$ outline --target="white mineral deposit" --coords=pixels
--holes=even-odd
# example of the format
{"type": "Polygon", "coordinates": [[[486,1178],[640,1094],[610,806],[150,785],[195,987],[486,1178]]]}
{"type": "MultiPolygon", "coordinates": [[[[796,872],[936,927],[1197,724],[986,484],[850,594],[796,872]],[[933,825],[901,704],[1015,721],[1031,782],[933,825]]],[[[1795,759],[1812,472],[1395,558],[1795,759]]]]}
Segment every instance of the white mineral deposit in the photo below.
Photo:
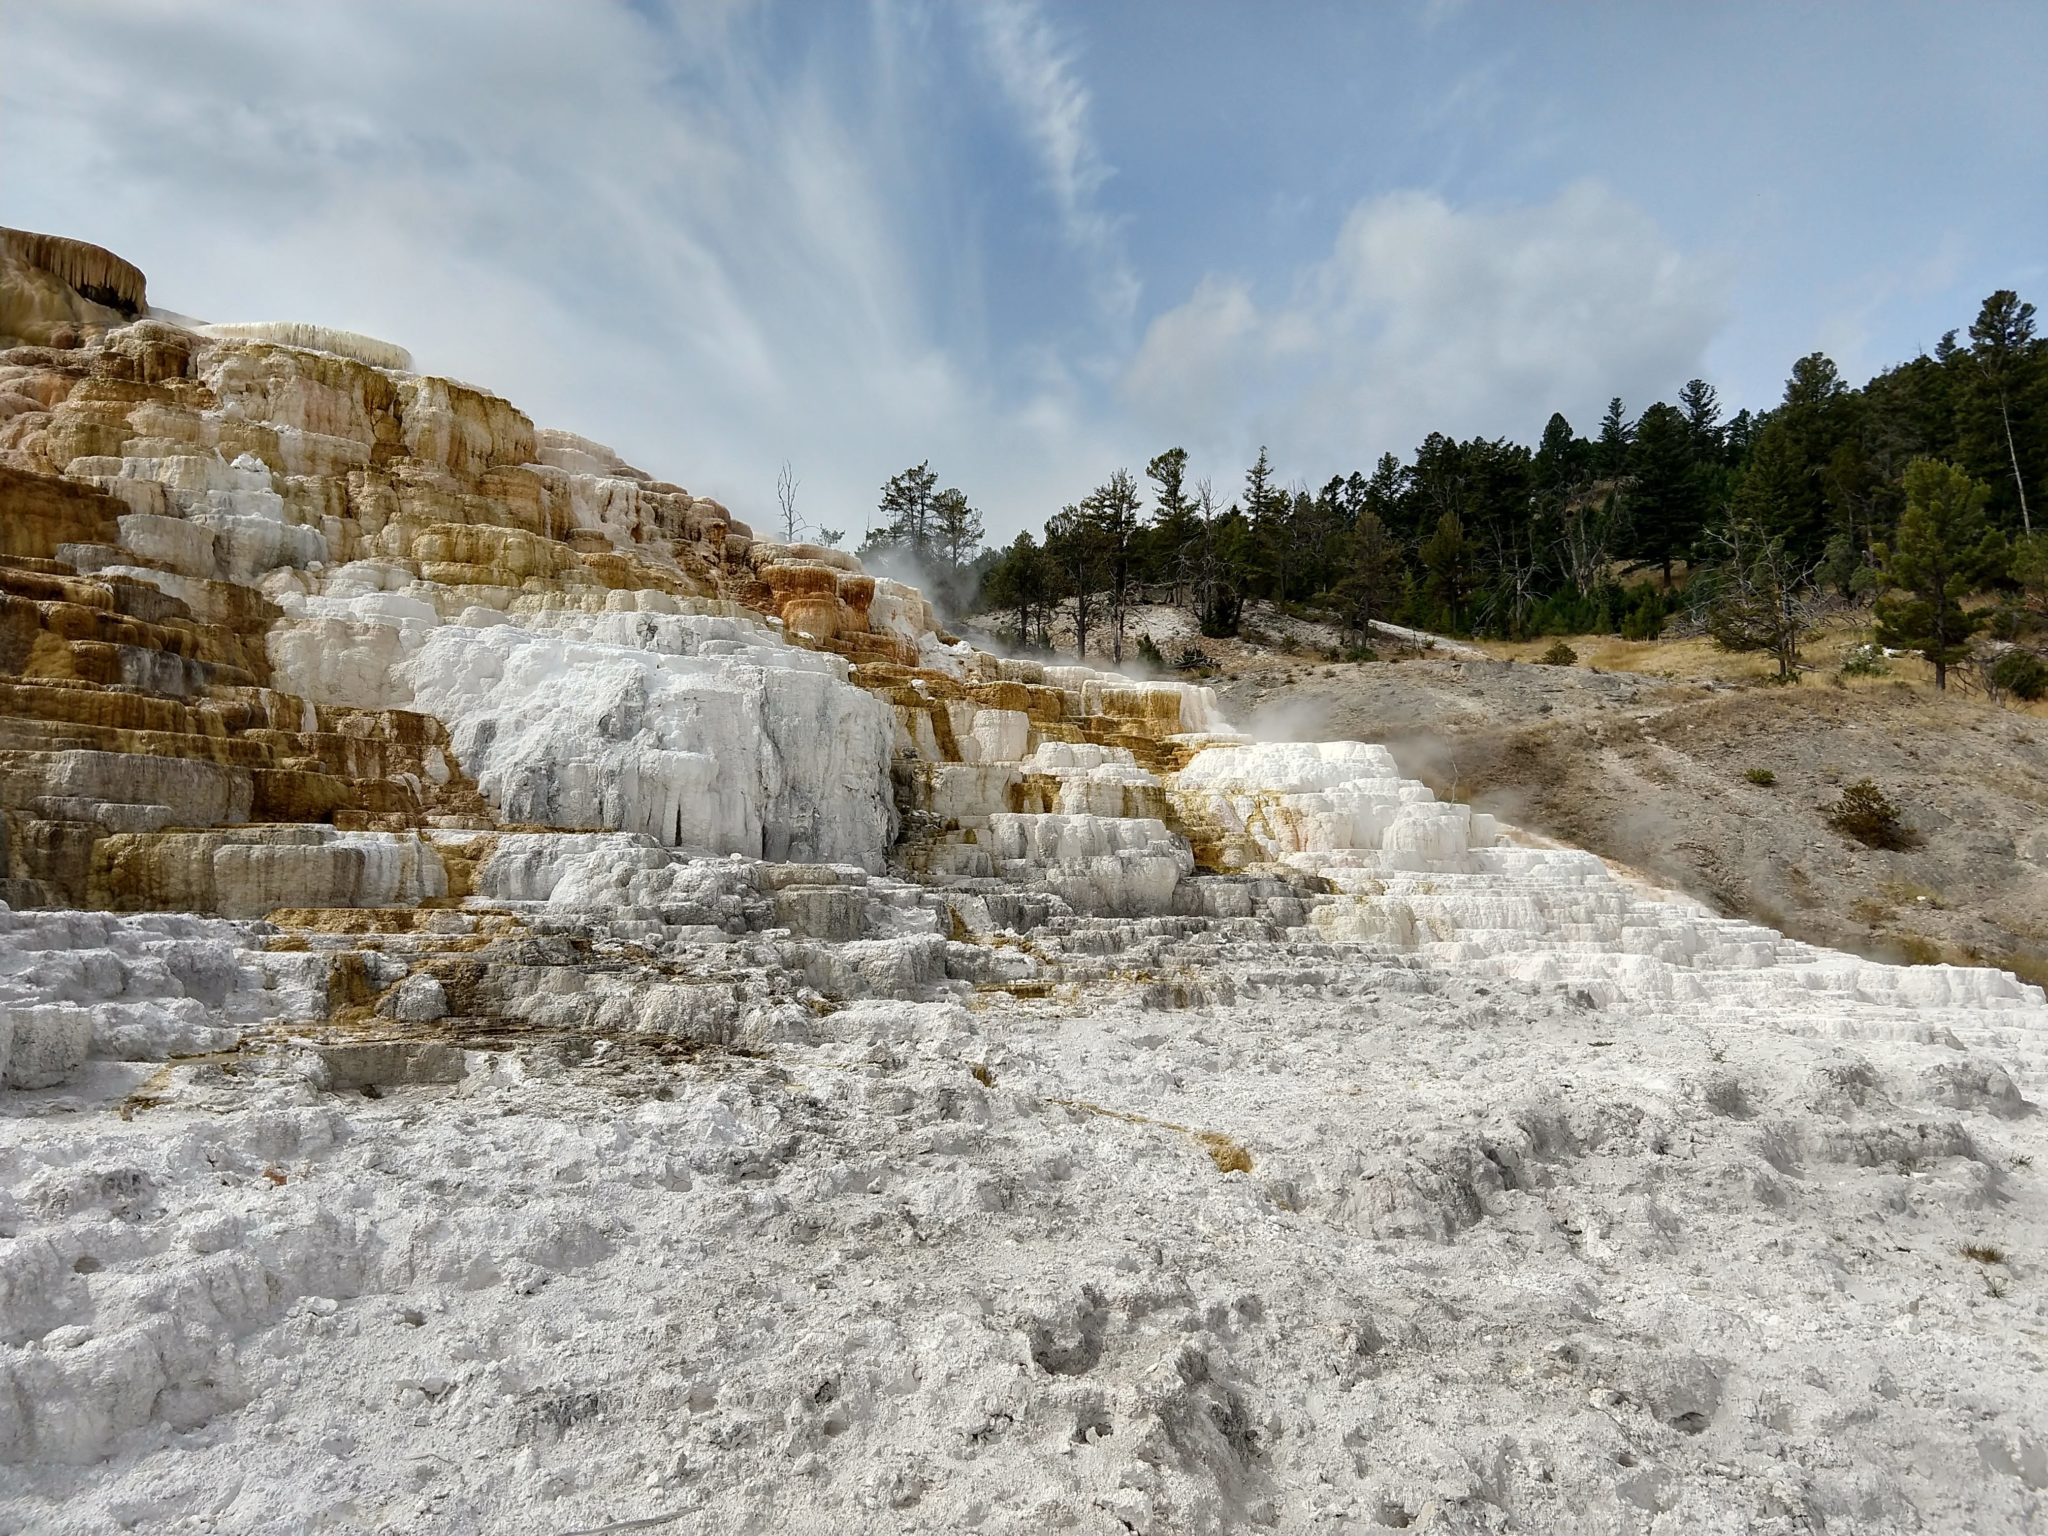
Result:
{"type": "Polygon", "coordinates": [[[140,272],[95,247],[8,233],[0,257],[0,500],[4,896],[0,937],[0,1530],[11,1532],[1370,1532],[2022,1532],[2048,1521],[2048,1304],[2037,1278],[2048,1221],[2048,1001],[1998,969],[1886,966],[1796,943],[1439,799],[1370,743],[1264,744],[1236,734],[1205,688],[987,656],[944,632],[925,599],[835,551],[785,544],[474,387],[414,374],[400,347],[310,326],[173,324],[148,312],[140,272]]]}

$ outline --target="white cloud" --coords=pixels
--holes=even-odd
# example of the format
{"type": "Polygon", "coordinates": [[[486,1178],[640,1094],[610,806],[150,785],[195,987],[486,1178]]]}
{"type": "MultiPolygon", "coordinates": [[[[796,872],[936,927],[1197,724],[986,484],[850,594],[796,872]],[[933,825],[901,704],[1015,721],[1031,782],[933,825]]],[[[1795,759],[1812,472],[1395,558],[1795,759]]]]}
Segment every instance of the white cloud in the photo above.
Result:
{"type": "MultiPolygon", "coordinates": [[[[827,42],[776,45],[747,5],[659,9],[606,0],[573,5],[426,0],[398,7],[85,0],[10,11],[0,69],[0,184],[8,189],[6,220],[101,242],[144,267],[155,303],[207,319],[312,319],[405,344],[423,365],[500,391],[540,421],[610,442],[635,462],[765,523],[779,461],[794,460],[809,517],[857,533],[885,477],[921,457],[985,501],[993,529],[1037,521],[1058,504],[1075,464],[1097,460],[1094,421],[1055,380],[1006,399],[987,381],[976,282],[947,270],[963,258],[947,197],[961,171],[932,140],[916,93],[934,88],[921,19],[886,7],[827,42]]],[[[1070,98],[1053,156],[1076,231],[1098,229],[1083,93],[1070,98]]],[[[1058,91],[1065,64],[1049,54],[1041,88],[1058,91]]]]}
{"type": "Polygon", "coordinates": [[[1328,255],[1297,274],[1285,297],[1263,306],[1240,280],[1211,276],[1183,304],[1154,318],[1123,381],[1124,398],[1142,419],[1234,461],[1261,442],[1271,443],[1280,464],[1317,475],[1367,465],[1384,448],[1405,453],[1430,431],[1534,438],[1555,408],[1587,431],[1611,394],[1622,393],[1637,410],[1692,375],[1722,320],[1725,279],[1715,264],[1678,253],[1641,210],[1598,185],[1584,182],[1543,204],[1459,210],[1430,194],[1403,191],[1362,204],[1347,217],[1328,255]]]}

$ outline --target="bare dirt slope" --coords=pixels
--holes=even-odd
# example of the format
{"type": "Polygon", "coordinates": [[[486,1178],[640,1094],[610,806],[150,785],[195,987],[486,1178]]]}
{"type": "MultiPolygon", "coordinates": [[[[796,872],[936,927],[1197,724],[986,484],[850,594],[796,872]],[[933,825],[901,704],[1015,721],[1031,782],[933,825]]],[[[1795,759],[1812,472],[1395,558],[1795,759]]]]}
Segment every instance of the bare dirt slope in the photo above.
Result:
{"type": "Polygon", "coordinates": [[[1528,828],[1629,864],[1676,888],[1809,941],[1899,959],[1997,963],[2038,981],[2048,974],[2048,726],[2041,719],[1895,684],[1844,689],[1813,681],[1792,690],[1491,661],[1271,666],[1216,680],[1229,714],[1265,734],[1294,739],[1352,737],[1389,743],[1406,772],[1528,828]],[[1924,842],[1906,853],[1865,849],[1832,830],[1824,817],[1844,785],[1868,776],[1888,793],[1924,842]],[[1768,787],[1748,781],[1751,768],[1776,775],[1768,787]]]}

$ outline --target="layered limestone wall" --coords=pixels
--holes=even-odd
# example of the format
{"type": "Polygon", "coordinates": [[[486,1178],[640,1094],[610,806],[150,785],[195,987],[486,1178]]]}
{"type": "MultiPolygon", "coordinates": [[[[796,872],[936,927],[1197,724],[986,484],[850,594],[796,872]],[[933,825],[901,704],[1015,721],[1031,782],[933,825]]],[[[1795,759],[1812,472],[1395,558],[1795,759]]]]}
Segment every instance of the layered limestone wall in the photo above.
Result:
{"type": "MultiPolygon", "coordinates": [[[[536,429],[506,402],[463,385],[401,373],[402,355],[346,334],[290,325],[179,327],[143,320],[61,348],[20,348],[0,362],[0,381],[18,407],[0,435],[9,511],[8,643],[30,688],[8,699],[20,752],[6,780],[13,900],[136,905],[159,885],[120,890],[129,873],[156,869],[135,843],[169,831],[304,821],[355,831],[501,823],[632,830],[696,852],[851,861],[879,869],[905,812],[927,820],[913,763],[986,769],[980,802],[939,818],[937,835],[960,841],[994,813],[1159,813],[1142,775],[1089,797],[1032,794],[1051,779],[1029,760],[1044,743],[1095,742],[1158,764],[1170,736],[1219,724],[1202,691],[994,661],[952,641],[916,590],[870,576],[841,552],[757,541],[718,506],[630,468],[602,444],[536,429]],[[44,757],[54,722],[95,728],[44,757]],[[82,778],[76,750],[100,752],[102,766],[82,778]],[[93,848],[113,833],[129,840],[102,857],[93,848]]],[[[288,858],[273,839],[250,844],[255,860],[288,858]]]]}
{"type": "Polygon", "coordinates": [[[985,656],[946,634],[925,598],[835,550],[758,539],[721,506],[633,468],[600,443],[543,428],[488,391],[414,372],[402,350],[347,333],[283,323],[182,327],[142,315],[142,278],[58,243],[8,239],[0,334],[39,341],[0,354],[0,807],[5,900],[19,907],[169,908],[253,919],[281,909],[440,909],[513,900],[481,838],[565,836],[559,859],[521,843],[520,868],[563,868],[548,894],[595,890],[584,835],[660,884],[705,857],[894,871],[948,892],[915,935],[879,930],[842,895],[804,897],[789,913],[859,943],[1036,929],[1063,919],[1307,924],[1328,943],[1375,945],[1605,997],[1831,992],[1900,1007],[1917,999],[1984,1008],[2028,1001],[1999,975],[1859,968],[1626,885],[1588,856],[1538,847],[1402,778],[1378,746],[1253,744],[1232,732],[1205,688],[985,656]],[[113,320],[49,331],[50,284],[113,320]]]}

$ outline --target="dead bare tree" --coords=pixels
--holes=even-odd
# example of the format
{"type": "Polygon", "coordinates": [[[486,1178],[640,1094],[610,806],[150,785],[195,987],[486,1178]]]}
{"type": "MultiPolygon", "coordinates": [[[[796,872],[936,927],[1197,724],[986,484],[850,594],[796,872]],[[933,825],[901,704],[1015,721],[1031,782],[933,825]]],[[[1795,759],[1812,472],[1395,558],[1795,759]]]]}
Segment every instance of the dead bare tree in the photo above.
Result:
{"type": "Polygon", "coordinates": [[[1803,641],[1817,627],[1822,601],[1812,582],[1817,565],[1803,567],[1787,550],[1782,539],[1769,538],[1753,525],[1733,520],[1709,534],[1721,554],[1712,574],[1715,586],[1707,617],[1709,630],[1717,644],[1731,651],[1766,651],[1777,662],[1779,682],[1795,678],[1803,641]]]}
{"type": "Polygon", "coordinates": [[[790,461],[783,460],[777,478],[777,496],[784,532],[784,543],[796,544],[804,527],[797,513],[796,494],[800,482],[795,478],[790,461]]]}
{"type": "Polygon", "coordinates": [[[1568,499],[1559,514],[1558,552],[1561,565],[1581,598],[1590,597],[1607,571],[1620,523],[1620,502],[1617,494],[1611,491],[1596,500],[1591,494],[1578,494],[1568,499]]]}

